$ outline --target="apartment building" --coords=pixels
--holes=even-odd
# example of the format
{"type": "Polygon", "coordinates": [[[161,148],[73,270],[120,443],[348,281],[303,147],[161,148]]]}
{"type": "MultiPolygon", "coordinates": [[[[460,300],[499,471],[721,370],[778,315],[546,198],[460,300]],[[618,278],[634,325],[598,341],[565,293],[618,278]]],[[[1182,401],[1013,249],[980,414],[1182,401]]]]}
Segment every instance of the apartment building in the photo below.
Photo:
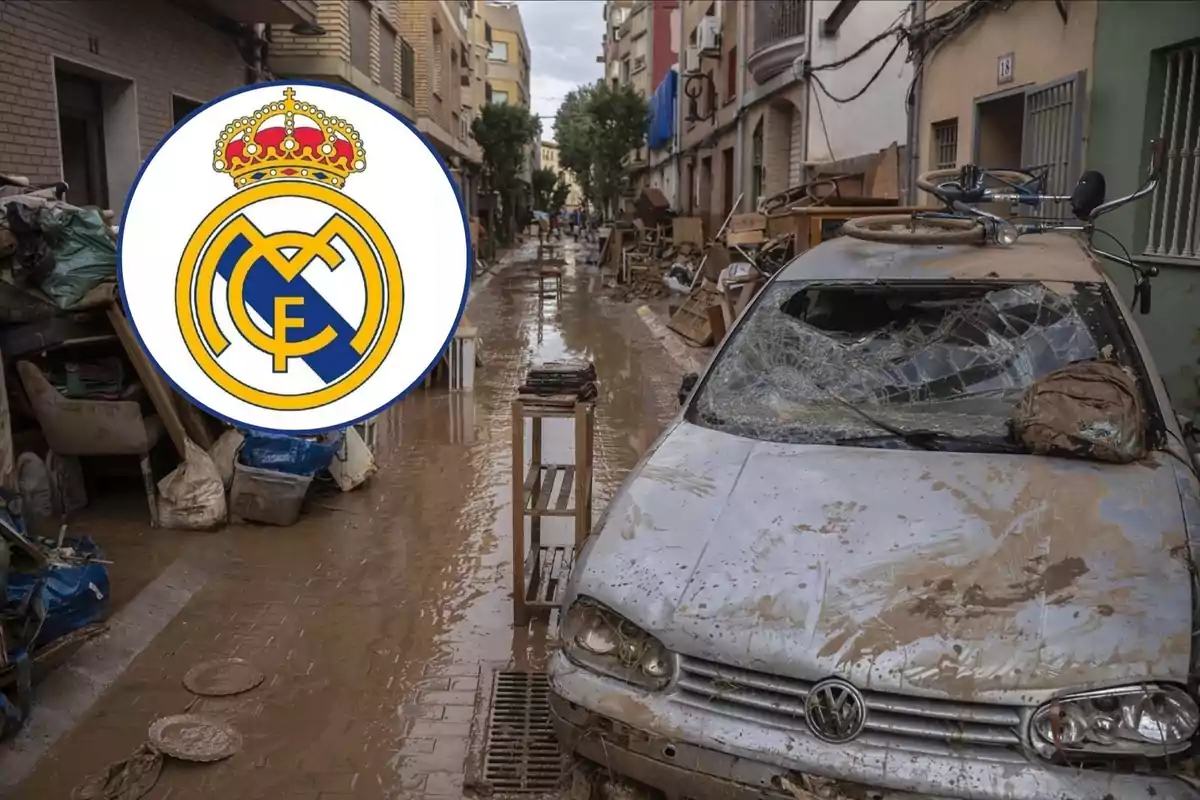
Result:
{"type": "Polygon", "coordinates": [[[141,165],[171,128],[201,104],[262,76],[262,41],[254,25],[269,23],[286,32],[313,30],[318,22],[315,0],[264,0],[246,3],[223,0],[146,2],[142,0],[62,0],[58,2],[0,0],[0,172],[23,175],[36,183],[68,182],[70,202],[111,208],[120,213],[141,165]]]}
{"type": "MultiPolygon", "coordinates": [[[[895,40],[885,40],[856,58],[847,58],[908,13],[910,4],[904,0],[680,0],[677,11],[667,11],[662,48],[675,55],[677,76],[664,75],[653,83],[652,106],[656,148],[650,150],[647,173],[639,184],[659,186],[680,211],[705,218],[714,232],[729,212],[754,210],[759,200],[805,181],[813,166],[877,152],[894,142],[904,144],[907,130],[905,96],[913,75],[905,47],[899,46],[887,65],[875,76],[895,40]],[[820,71],[823,92],[806,77],[804,62],[819,67],[846,61],[841,66],[820,71]],[[675,121],[667,119],[673,101],[678,112],[675,121]]],[[[611,41],[614,14],[632,30],[636,4],[611,0],[606,9],[609,23],[605,44],[606,80],[622,79],[621,48],[611,41]]]]}
{"type": "MultiPolygon", "coordinates": [[[[519,8],[515,2],[502,2],[489,0],[483,4],[483,16],[488,35],[489,51],[486,60],[486,101],[494,103],[516,105],[527,109],[531,108],[531,62],[529,46],[519,8]]],[[[540,137],[531,141],[520,178],[530,185],[532,171],[540,166],[540,137]]]]}
{"type": "MultiPolygon", "coordinates": [[[[605,80],[612,86],[629,86],[649,102],[670,73],[676,69],[678,58],[678,0],[608,0],[604,8],[605,28],[602,58],[606,65],[605,80]]],[[[631,202],[641,188],[660,185],[662,174],[657,168],[667,159],[669,151],[648,144],[630,153],[627,162],[629,185],[626,195],[631,202]]]]}
{"type": "Polygon", "coordinates": [[[475,211],[481,153],[470,133],[470,121],[475,112],[470,91],[474,59],[470,37],[474,5],[470,0],[429,0],[425,2],[407,2],[403,0],[309,0],[316,4],[316,18],[323,35],[302,37],[288,31],[272,29],[272,64],[276,74],[330,81],[350,86],[375,98],[415,123],[416,127],[437,149],[458,185],[469,214],[475,211]]]}
{"type": "Polygon", "coordinates": [[[519,8],[514,2],[485,2],[483,10],[484,21],[490,30],[490,47],[487,59],[487,82],[489,86],[488,98],[490,102],[518,105],[527,109],[531,106],[530,83],[530,52],[519,8]]]}
{"type": "Polygon", "coordinates": [[[560,165],[560,149],[556,142],[543,140],[540,143],[540,168],[553,170],[571,189],[564,207],[570,211],[582,205],[582,194],[572,174],[560,165]]]}

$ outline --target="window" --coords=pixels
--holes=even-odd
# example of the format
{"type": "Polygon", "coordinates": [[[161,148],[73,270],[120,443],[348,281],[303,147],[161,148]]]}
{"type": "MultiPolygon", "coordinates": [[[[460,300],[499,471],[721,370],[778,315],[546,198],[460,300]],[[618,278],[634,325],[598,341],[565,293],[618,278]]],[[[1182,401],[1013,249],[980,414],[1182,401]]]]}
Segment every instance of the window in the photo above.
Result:
{"type": "Polygon", "coordinates": [[[621,60],[621,83],[624,84],[630,82],[631,70],[630,60],[628,58],[621,60]]]}
{"type": "Polygon", "coordinates": [[[730,102],[736,98],[737,92],[737,86],[738,64],[737,60],[738,54],[737,47],[733,46],[728,53],[726,68],[726,93],[725,102],[730,102]]]}
{"type": "Polygon", "coordinates": [[[177,95],[172,95],[172,108],[173,124],[177,125],[192,112],[201,107],[202,103],[196,102],[177,95]]]}
{"type": "Polygon", "coordinates": [[[351,3],[349,24],[350,32],[351,60],[352,66],[364,75],[371,77],[371,41],[372,5],[366,0],[355,0],[351,3]]]}
{"type": "Polygon", "coordinates": [[[436,18],[433,25],[432,93],[440,97],[443,91],[443,81],[444,37],[436,18]]]}
{"type": "Polygon", "coordinates": [[[632,73],[637,73],[646,67],[647,41],[647,36],[642,34],[632,41],[632,52],[633,60],[632,73]]]}
{"type": "Polygon", "coordinates": [[[490,102],[500,105],[507,105],[509,101],[509,96],[507,91],[496,90],[492,90],[490,102]]]}
{"type": "Polygon", "coordinates": [[[380,29],[380,83],[387,91],[396,92],[396,53],[397,33],[392,27],[381,20],[380,29]]]}
{"type": "Polygon", "coordinates": [[[457,131],[460,138],[462,138],[461,118],[458,113],[452,112],[451,119],[452,124],[451,129],[457,131]]]}
{"type": "Polygon", "coordinates": [[[415,51],[406,40],[400,39],[400,65],[401,69],[400,86],[400,94],[402,98],[411,102],[415,99],[415,51]]]}
{"type": "Polygon", "coordinates": [[[508,43],[501,41],[493,41],[489,50],[488,56],[488,60],[496,62],[507,63],[509,59],[508,48],[508,43]]]}
{"type": "Polygon", "coordinates": [[[958,119],[953,119],[932,123],[932,161],[933,169],[951,169],[957,166],[958,132],[958,119]]]}
{"type": "Polygon", "coordinates": [[[1200,102],[1200,44],[1170,51],[1158,57],[1166,62],[1161,97],[1160,135],[1167,143],[1164,172],[1153,196],[1145,254],[1200,261],[1200,123],[1200,116],[1194,109],[1200,102]]]}

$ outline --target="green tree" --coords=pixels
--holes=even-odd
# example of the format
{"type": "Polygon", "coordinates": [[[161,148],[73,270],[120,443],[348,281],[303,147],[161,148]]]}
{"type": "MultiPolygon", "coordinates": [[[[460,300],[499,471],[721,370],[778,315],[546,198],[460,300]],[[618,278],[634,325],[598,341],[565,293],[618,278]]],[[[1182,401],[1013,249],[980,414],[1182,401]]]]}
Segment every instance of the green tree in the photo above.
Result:
{"type": "Polygon", "coordinates": [[[555,187],[558,181],[558,175],[553,169],[545,168],[533,170],[531,178],[531,186],[533,198],[534,209],[551,212],[551,198],[555,187]]]}
{"type": "Polygon", "coordinates": [[[571,188],[569,184],[561,174],[560,174],[551,194],[550,201],[550,209],[552,213],[558,213],[562,211],[569,197],[571,188]]]}
{"type": "Polygon", "coordinates": [[[524,166],[527,152],[541,132],[541,122],[524,107],[505,104],[487,104],[471,125],[472,134],[482,149],[485,177],[492,189],[499,192],[502,204],[501,234],[504,241],[510,241],[514,223],[513,214],[521,189],[519,177],[524,166]]]}
{"type": "Polygon", "coordinates": [[[560,147],[559,162],[563,168],[571,172],[585,200],[595,202],[592,186],[592,139],[594,131],[594,121],[587,109],[596,87],[584,85],[568,93],[556,114],[555,123],[556,139],[560,147]]]}
{"type": "Polygon", "coordinates": [[[595,86],[582,86],[567,95],[556,116],[556,134],[560,148],[560,162],[574,174],[584,197],[613,213],[625,179],[624,164],[629,153],[644,145],[648,127],[649,109],[647,101],[630,86],[613,87],[600,81],[595,86]]]}
{"type": "Polygon", "coordinates": [[[531,180],[534,207],[553,215],[561,212],[569,196],[570,187],[561,174],[552,169],[542,168],[533,171],[531,180]]]}

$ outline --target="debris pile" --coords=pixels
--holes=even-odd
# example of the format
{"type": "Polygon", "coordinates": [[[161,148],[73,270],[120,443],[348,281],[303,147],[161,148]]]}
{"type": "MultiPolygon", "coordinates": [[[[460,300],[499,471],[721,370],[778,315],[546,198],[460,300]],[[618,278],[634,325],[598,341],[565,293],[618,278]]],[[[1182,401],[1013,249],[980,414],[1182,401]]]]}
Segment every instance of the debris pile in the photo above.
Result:
{"type": "Polygon", "coordinates": [[[31,712],[33,687],[46,672],[70,656],[81,644],[105,631],[102,621],[109,598],[109,575],[102,551],[89,536],[67,536],[67,525],[61,525],[56,539],[37,537],[26,528],[20,496],[0,487],[0,740],[13,735],[24,726],[31,712]]]}

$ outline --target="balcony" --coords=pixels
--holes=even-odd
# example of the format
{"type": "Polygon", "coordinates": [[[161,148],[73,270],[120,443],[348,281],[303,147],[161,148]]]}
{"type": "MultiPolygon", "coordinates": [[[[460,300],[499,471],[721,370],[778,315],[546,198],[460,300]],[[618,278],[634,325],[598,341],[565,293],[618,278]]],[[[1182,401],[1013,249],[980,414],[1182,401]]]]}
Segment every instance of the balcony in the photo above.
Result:
{"type": "Polygon", "coordinates": [[[757,83],[761,84],[790,68],[795,59],[804,55],[807,47],[806,32],[807,5],[805,0],[757,0],[752,5],[752,47],[746,65],[757,83]]]}
{"type": "Polygon", "coordinates": [[[203,0],[208,6],[229,19],[246,24],[264,23],[294,25],[299,24],[314,25],[317,21],[317,0],[203,0]]]}

